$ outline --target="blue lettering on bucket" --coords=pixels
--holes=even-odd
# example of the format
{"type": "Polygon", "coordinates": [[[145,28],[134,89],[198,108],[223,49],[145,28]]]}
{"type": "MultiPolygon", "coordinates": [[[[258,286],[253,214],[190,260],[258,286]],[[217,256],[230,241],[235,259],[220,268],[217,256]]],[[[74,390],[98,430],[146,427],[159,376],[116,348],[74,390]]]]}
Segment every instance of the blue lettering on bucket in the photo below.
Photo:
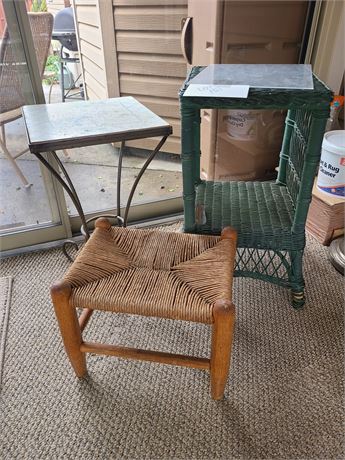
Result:
{"type": "Polygon", "coordinates": [[[341,197],[345,197],[345,183],[344,185],[334,186],[322,186],[318,185],[319,188],[324,191],[333,195],[341,197]]]}

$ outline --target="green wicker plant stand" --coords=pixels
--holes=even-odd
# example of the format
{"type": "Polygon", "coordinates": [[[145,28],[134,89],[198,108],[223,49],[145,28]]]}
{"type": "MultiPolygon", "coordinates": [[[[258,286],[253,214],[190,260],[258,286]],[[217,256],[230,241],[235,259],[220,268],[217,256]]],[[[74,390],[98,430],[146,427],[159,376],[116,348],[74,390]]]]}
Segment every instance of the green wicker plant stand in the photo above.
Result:
{"type": "Polygon", "coordinates": [[[232,98],[194,97],[183,96],[189,82],[205,67],[193,67],[180,93],[180,101],[182,124],[182,156],[184,211],[184,231],[191,233],[212,234],[219,235],[223,227],[231,225],[238,231],[238,245],[235,275],[256,278],[274,283],[292,289],[292,305],[296,308],[303,307],[305,300],[302,261],[305,244],[305,224],[311,197],[313,183],[319,162],[322,142],[326,121],[329,115],[329,107],[333,94],[317,77],[313,76],[314,90],[291,90],[251,88],[247,99],[232,98]],[[200,109],[277,109],[288,110],[280,158],[278,177],[276,182],[227,182],[205,181],[200,178],[200,109]]]}

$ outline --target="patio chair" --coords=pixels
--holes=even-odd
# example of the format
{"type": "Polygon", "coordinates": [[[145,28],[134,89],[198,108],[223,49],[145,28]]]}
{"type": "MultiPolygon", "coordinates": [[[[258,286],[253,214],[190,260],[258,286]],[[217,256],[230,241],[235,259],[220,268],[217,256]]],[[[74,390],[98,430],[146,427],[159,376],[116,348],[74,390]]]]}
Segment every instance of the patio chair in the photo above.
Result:
{"type": "MultiPolygon", "coordinates": [[[[1,130],[0,141],[0,146],[7,159],[9,160],[23,184],[27,187],[31,185],[24,175],[15,160],[28,151],[28,148],[16,154],[11,154],[8,148],[6,141],[5,125],[21,117],[21,107],[27,103],[25,96],[22,91],[20,76],[18,70],[14,48],[9,33],[7,26],[0,46],[0,126],[1,130]]],[[[40,77],[43,77],[45,65],[50,47],[53,25],[53,16],[49,13],[28,13],[39,70],[40,77]]]]}
{"type": "Polygon", "coordinates": [[[62,280],[51,287],[51,294],[65,349],[76,375],[82,378],[86,373],[85,353],[102,354],[209,370],[211,375],[211,394],[214,399],[222,399],[228,375],[235,316],[235,309],[232,303],[232,284],[236,244],[236,232],[229,227],[224,229],[220,237],[135,229],[113,227],[105,217],[96,220],[96,229],[62,280]],[[94,310],[204,323],[212,325],[211,359],[83,341],[82,332],[94,310]],[[77,317],[77,308],[83,309],[81,316],[77,317]]]}

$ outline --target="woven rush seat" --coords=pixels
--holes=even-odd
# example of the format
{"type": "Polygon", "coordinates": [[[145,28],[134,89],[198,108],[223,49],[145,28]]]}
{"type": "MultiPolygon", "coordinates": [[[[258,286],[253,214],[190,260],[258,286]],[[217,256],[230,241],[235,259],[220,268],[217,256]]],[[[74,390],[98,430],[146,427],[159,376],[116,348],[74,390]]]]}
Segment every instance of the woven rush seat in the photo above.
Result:
{"type": "Polygon", "coordinates": [[[228,255],[230,240],[222,240],[218,237],[159,232],[152,230],[140,230],[117,227],[112,227],[105,231],[99,227],[63,279],[72,285],[71,305],[75,307],[96,309],[109,311],[192,321],[212,324],[212,305],[219,298],[231,300],[230,283],[233,268],[229,263],[228,255]]]}
{"type": "Polygon", "coordinates": [[[238,233],[238,247],[249,247],[267,249],[292,250],[303,249],[305,242],[304,232],[296,234],[292,232],[294,209],[294,204],[287,188],[272,182],[239,182],[235,181],[223,182],[203,181],[196,188],[196,233],[219,235],[224,227],[231,225],[238,233]]]}
{"type": "Polygon", "coordinates": [[[221,236],[198,235],[112,227],[107,219],[99,218],[95,230],[61,281],[51,287],[52,299],[66,351],[77,376],[82,377],[86,372],[85,352],[91,352],[207,369],[211,371],[211,391],[213,399],[220,399],[223,395],[228,372],[234,324],[235,312],[232,302],[232,284],[236,246],[236,232],[229,227],[224,229],[221,236]],[[211,358],[207,359],[93,343],[83,342],[81,334],[94,310],[205,323],[213,326],[211,358]],[[81,307],[84,311],[78,319],[76,310],[81,307]]]}

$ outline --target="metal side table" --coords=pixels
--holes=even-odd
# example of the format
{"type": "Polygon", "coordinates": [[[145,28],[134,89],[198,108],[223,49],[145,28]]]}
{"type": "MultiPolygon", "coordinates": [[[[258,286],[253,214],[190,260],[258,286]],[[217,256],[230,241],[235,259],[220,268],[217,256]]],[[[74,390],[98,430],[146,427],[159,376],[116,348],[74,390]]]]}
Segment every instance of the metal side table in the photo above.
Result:
{"type": "Polygon", "coordinates": [[[55,151],[87,146],[117,142],[121,142],[121,146],[118,161],[117,194],[117,216],[118,224],[126,227],[129,209],[137,186],[143,174],[172,131],[172,127],[166,122],[132,97],[121,97],[106,100],[74,102],[68,104],[64,103],[24,106],[22,110],[27,134],[30,152],[36,156],[48,169],[60,183],[70,197],[81,219],[82,225],[82,232],[87,240],[90,235],[87,225],[92,219],[86,220],[82,206],[74,186],[64,166],[55,151]],[[162,137],[155,149],[151,152],[135,180],[131,189],[122,219],[120,211],[122,161],[125,142],[130,140],[148,138],[151,137],[162,137]],[[54,158],[58,167],[54,168],[41,153],[46,153],[54,158]]]}

